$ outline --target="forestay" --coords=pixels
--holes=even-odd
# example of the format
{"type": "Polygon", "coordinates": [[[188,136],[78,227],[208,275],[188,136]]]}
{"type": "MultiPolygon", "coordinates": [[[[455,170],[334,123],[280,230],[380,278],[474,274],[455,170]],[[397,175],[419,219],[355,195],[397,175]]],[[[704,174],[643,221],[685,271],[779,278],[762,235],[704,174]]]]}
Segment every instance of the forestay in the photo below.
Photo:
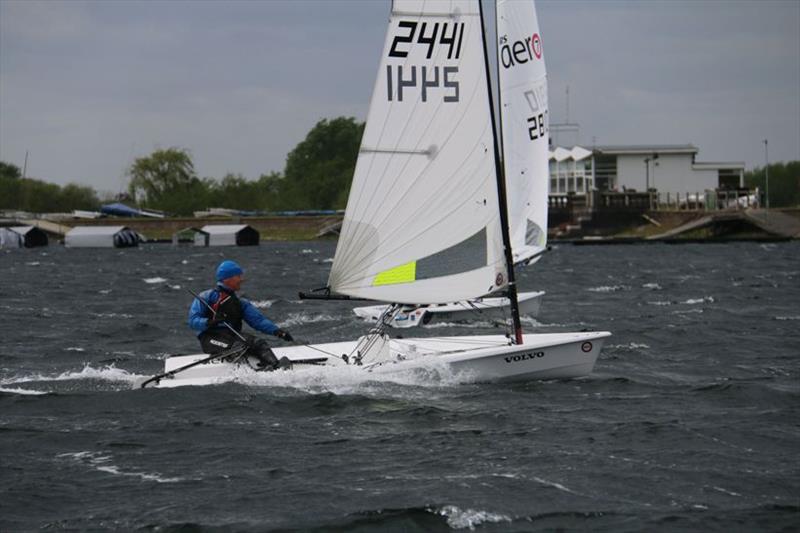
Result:
{"type": "Polygon", "coordinates": [[[548,162],[548,132],[549,128],[546,72],[541,39],[533,1],[498,0],[497,5],[498,65],[501,99],[501,117],[503,137],[504,169],[509,196],[508,201],[510,233],[515,264],[524,261],[539,253],[546,247],[549,167],[548,162]]]}
{"type": "Polygon", "coordinates": [[[464,0],[444,2],[397,0],[394,4],[342,228],[329,281],[330,288],[336,293],[384,301],[415,304],[448,302],[480,296],[505,286],[507,279],[500,233],[492,127],[490,119],[479,7],[477,2],[464,0]]]}

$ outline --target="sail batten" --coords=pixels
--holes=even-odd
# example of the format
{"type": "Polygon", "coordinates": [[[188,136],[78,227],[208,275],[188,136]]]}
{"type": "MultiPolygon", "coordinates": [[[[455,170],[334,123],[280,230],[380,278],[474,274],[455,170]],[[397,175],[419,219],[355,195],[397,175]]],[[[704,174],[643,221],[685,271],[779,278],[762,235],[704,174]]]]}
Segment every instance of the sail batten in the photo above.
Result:
{"type": "Polygon", "coordinates": [[[447,2],[396,0],[393,7],[340,237],[329,280],[330,289],[345,295],[404,303],[442,303],[479,296],[503,287],[508,279],[504,260],[495,177],[494,152],[478,4],[473,0],[454,0],[447,2]]]}

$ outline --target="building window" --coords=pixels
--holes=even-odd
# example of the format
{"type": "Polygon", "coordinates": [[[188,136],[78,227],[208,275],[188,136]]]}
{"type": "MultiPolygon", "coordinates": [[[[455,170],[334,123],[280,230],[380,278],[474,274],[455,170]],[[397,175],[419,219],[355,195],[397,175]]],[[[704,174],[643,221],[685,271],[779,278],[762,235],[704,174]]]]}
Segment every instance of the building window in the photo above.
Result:
{"type": "Polygon", "coordinates": [[[584,178],[582,177],[577,177],[576,180],[576,187],[578,192],[585,192],[584,185],[584,178]]]}
{"type": "Polygon", "coordinates": [[[600,155],[595,157],[595,184],[599,190],[611,190],[615,187],[617,176],[617,160],[616,156],[600,155]]]}

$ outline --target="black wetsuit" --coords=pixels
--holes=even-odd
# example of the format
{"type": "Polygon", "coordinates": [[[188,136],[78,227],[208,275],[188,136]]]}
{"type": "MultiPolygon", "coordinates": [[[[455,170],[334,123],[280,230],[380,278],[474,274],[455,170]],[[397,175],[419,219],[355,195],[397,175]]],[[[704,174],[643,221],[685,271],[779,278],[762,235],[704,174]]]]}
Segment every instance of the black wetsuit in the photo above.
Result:
{"type": "Polygon", "coordinates": [[[210,309],[206,308],[206,315],[210,320],[215,316],[223,319],[236,333],[223,324],[208,328],[200,334],[199,339],[204,352],[212,355],[224,351],[247,347],[245,354],[259,359],[259,368],[270,370],[291,365],[287,358],[278,359],[265,341],[252,335],[241,333],[243,322],[243,312],[241,303],[233,291],[218,290],[219,295],[216,302],[210,304],[216,315],[210,309]]]}

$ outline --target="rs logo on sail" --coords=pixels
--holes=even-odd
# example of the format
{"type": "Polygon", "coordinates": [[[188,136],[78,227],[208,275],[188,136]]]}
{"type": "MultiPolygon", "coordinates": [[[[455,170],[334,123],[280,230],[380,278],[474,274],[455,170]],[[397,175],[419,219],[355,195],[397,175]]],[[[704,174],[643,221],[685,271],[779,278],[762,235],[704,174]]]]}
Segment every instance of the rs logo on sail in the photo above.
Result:
{"type": "Polygon", "coordinates": [[[533,352],[513,355],[504,357],[506,363],[518,362],[531,359],[540,358],[545,357],[545,352],[541,351],[533,352]]]}
{"type": "Polygon", "coordinates": [[[501,36],[499,43],[501,48],[500,53],[502,64],[504,68],[510,68],[518,64],[523,64],[534,59],[541,59],[542,54],[541,43],[541,39],[538,33],[534,33],[532,36],[516,41],[512,44],[508,44],[508,35],[501,36]]]}

